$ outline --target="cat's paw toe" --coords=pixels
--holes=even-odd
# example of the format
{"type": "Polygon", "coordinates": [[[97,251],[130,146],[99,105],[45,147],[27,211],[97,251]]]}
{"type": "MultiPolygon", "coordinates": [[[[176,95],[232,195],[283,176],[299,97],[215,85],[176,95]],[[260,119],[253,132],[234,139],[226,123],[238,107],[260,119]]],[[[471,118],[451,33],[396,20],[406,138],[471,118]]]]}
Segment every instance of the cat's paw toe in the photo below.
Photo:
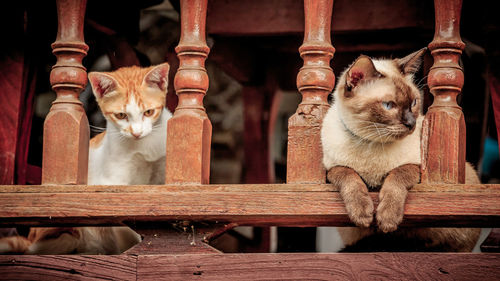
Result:
{"type": "Polygon", "coordinates": [[[398,223],[383,221],[377,220],[378,226],[378,227],[382,232],[387,233],[392,232],[396,230],[399,224],[398,223]]]}
{"type": "Polygon", "coordinates": [[[346,205],[349,217],[353,223],[357,226],[362,227],[369,227],[373,220],[373,216],[374,208],[373,203],[370,197],[366,196],[356,201],[346,205]]]}
{"type": "Polygon", "coordinates": [[[378,228],[385,233],[396,231],[398,226],[402,221],[403,217],[403,213],[402,208],[396,207],[390,207],[382,202],[378,205],[376,216],[378,228]]]}

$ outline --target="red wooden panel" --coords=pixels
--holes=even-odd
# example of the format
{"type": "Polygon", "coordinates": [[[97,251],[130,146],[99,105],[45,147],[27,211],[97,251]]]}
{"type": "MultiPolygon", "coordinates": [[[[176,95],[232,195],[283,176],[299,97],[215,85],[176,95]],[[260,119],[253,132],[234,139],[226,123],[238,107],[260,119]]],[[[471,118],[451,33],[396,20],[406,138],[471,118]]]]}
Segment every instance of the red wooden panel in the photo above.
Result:
{"type": "Polygon", "coordinates": [[[49,256],[21,255],[14,256],[0,255],[0,280],[136,280],[136,256],[129,255],[111,256],[100,255],[90,256],[69,255],[49,256]]]}
{"type": "Polygon", "coordinates": [[[354,254],[285,254],[236,254],[214,255],[176,255],[154,256],[139,256],[137,263],[137,274],[138,280],[157,280],[161,279],[176,280],[200,279],[205,280],[281,280],[285,279],[302,280],[445,280],[497,280],[500,275],[500,254],[467,254],[423,253],[376,253],[354,254]]]}
{"type": "MultiPolygon", "coordinates": [[[[237,1],[217,0],[211,0],[209,4],[207,29],[210,34],[239,35],[253,35],[294,33],[301,34],[304,30],[303,1],[297,0],[241,0],[237,1]]],[[[333,15],[334,20],[331,29],[336,32],[354,31],[381,30],[400,28],[431,28],[432,14],[427,9],[425,1],[357,0],[336,0],[333,15]]]]}
{"type": "Polygon", "coordinates": [[[18,137],[20,111],[24,109],[20,108],[22,101],[24,99],[22,90],[24,65],[24,59],[22,51],[16,51],[6,56],[2,56],[0,63],[0,86],[2,90],[0,93],[0,106],[2,113],[0,116],[0,170],[0,184],[14,184],[14,179],[16,148],[18,137]]]}
{"type": "MultiPolygon", "coordinates": [[[[86,187],[81,187],[81,192],[74,192],[76,187],[65,191],[66,186],[40,188],[40,192],[13,193],[7,192],[0,192],[0,225],[5,226],[17,225],[80,224],[104,224],[108,223],[162,221],[173,220],[234,222],[244,225],[311,226],[322,225],[331,225],[342,226],[351,225],[342,200],[337,192],[314,191],[310,192],[294,192],[280,191],[272,192],[258,191],[242,191],[247,185],[227,186],[225,192],[207,191],[202,185],[197,189],[188,186],[185,191],[162,192],[161,187],[139,190],[136,186],[133,192],[127,192],[128,186],[114,186],[110,192],[99,191],[99,187],[91,187],[90,191],[86,191],[86,187]],[[233,188],[238,191],[228,191],[233,188]]],[[[500,225],[500,192],[498,188],[488,191],[450,192],[432,192],[424,191],[410,192],[406,204],[403,225],[434,226],[485,226],[494,227],[500,225]]],[[[371,193],[374,203],[378,203],[378,193],[371,193]]],[[[0,186],[0,190],[7,191],[12,188],[0,186]]]]}
{"type": "Polygon", "coordinates": [[[211,280],[267,280],[271,279],[340,280],[376,280],[380,279],[403,280],[497,280],[500,275],[500,254],[442,253],[395,253],[323,254],[305,253],[283,254],[231,254],[171,255],[69,256],[35,256],[31,255],[21,256],[12,255],[0,256],[0,266],[2,270],[0,280],[12,280],[16,279],[27,280],[91,280],[102,279],[125,280],[190,280],[194,279],[211,280]]]}

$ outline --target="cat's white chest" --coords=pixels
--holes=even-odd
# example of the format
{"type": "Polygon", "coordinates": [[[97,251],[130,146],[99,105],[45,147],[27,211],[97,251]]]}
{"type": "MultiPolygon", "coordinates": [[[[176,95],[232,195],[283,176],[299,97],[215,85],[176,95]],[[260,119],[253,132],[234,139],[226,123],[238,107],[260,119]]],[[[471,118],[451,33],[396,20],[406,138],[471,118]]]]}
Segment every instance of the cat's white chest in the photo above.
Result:
{"type": "Polygon", "coordinates": [[[338,112],[334,104],[326,114],[321,131],[321,137],[323,148],[323,162],[326,169],[328,170],[335,166],[343,166],[352,168],[359,174],[368,185],[373,187],[380,186],[388,172],[397,167],[406,164],[420,164],[420,133],[423,116],[417,120],[417,126],[412,134],[398,141],[391,143],[382,144],[376,143],[361,143],[357,140],[345,129],[340,120],[338,112]]]}
{"type": "Polygon", "coordinates": [[[161,121],[163,125],[149,135],[139,140],[131,139],[124,139],[113,132],[107,133],[99,147],[89,149],[89,158],[88,185],[130,185],[153,184],[160,184],[164,183],[166,145],[167,121],[171,116],[170,112],[166,112],[161,121]]]}

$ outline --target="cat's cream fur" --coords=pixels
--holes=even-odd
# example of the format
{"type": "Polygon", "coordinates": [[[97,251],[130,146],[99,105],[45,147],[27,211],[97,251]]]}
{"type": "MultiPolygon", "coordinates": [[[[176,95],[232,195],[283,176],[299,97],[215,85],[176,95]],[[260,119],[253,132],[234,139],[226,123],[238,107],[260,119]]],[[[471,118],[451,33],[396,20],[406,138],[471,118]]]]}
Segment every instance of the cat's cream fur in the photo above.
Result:
{"type": "MultiPolygon", "coordinates": [[[[370,59],[375,73],[364,73],[360,78],[373,77],[362,83],[358,83],[358,79],[351,79],[356,87],[351,91],[348,77],[351,66],[340,77],[333,95],[334,100],[323,121],[321,132],[321,138],[323,149],[323,163],[328,172],[331,168],[342,167],[351,168],[358,174],[369,189],[375,190],[384,185],[384,181],[389,173],[399,167],[407,165],[421,165],[421,133],[423,117],[420,110],[421,104],[419,91],[413,82],[413,74],[419,66],[419,58],[408,57],[405,61],[413,65],[407,65],[407,74],[403,71],[397,60],[383,59],[370,59]],[[377,114],[373,107],[380,106],[380,100],[394,100],[397,96],[395,86],[398,82],[403,85],[407,95],[414,97],[418,114],[413,131],[408,134],[394,137],[390,136],[383,136],[382,128],[375,125],[375,130],[367,131],[362,127],[369,122],[359,120],[359,114],[377,114]],[[371,103],[371,107],[362,107],[371,103]]],[[[409,230],[398,230],[404,237],[421,239],[426,241],[426,246],[445,245],[444,249],[456,251],[470,251],[478,237],[480,231],[475,229],[432,228],[409,230]]],[[[350,245],[367,236],[376,232],[375,228],[339,228],[339,233],[345,245],[350,245]]],[[[359,225],[368,226],[372,220],[373,207],[370,201],[360,213],[365,212],[365,217],[353,222],[359,225]]],[[[402,212],[399,219],[394,220],[396,224],[387,226],[382,218],[377,217],[379,226],[386,232],[394,231],[402,218],[402,212]]],[[[479,183],[479,179],[469,164],[467,164],[467,183],[479,183]]],[[[404,193],[400,196],[402,205],[406,197],[404,193]]],[[[413,54],[420,56],[424,54],[422,50],[413,54]]],[[[350,219],[356,218],[357,214],[353,213],[350,219]]],[[[361,68],[372,69],[364,64],[361,68]]],[[[377,212],[381,212],[380,205],[377,212]]],[[[406,192],[404,186],[402,190],[406,192]]]]}

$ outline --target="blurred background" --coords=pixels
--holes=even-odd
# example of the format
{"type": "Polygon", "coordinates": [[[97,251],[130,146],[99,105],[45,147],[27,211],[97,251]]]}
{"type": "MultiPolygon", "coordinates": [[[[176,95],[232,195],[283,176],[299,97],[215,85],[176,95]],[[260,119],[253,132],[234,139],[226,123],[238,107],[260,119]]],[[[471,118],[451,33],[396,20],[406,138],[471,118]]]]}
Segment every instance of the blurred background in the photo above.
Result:
{"type": "MultiPolygon", "coordinates": [[[[211,49],[206,66],[211,83],[204,103],[213,126],[210,183],[285,183],[286,177],[287,123],[301,99],[295,84],[297,74],[303,63],[297,50],[302,43],[304,25],[303,4],[302,0],[241,0],[237,1],[209,0],[207,18],[207,43],[211,49]]],[[[49,82],[50,67],[56,63],[50,45],[56,38],[57,22],[55,1],[18,1],[1,4],[0,28],[4,39],[0,47],[0,83],[3,87],[0,96],[0,133],[0,184],[40,184],[42,156],[43,122],[55,97],[49,82]]],[[[148,0],[144,1],[88,0],[85,24],[85,40],[90,49],[83,63],[88,71],[110,71],[126,65],[149,66],[169,61],[171,68],[167,105],[174,112],[177,101],[172,81],[178,64],[175,52],[180,33],[178,1],[148,0]]],[[[467,160],[477,167],[484,183],[500,183],[500,166],[496,128],[491,96],[500,96],[500,50],[499,45],[500,29],[495,1],[465,1],[462,9],[461,34],[466,46],[461,62],[465,73],[464,93],[458,98],[467,122],[467,160]]],[[[432,0],[408,0],[400,1],[378,0],[335,0],[332,21],[332,42],[336,52],[331,64],[336,77],[360,54],[378,57],[401,57],[425,46],[432,41],[434,30],[434,6],[432,0]]],[[[261,228],[239,227],[213,242],[215,246],[227,252],[287,252],[316,250],[316,228],[261,228]]],[[[89,86],[80,96],[91,125],[98,127],[106,127],[89,86]]],[[[415,81],[424,91],[426,107],[433,101],[425,82],[433,58],[428,54],[415,81]]]]}

